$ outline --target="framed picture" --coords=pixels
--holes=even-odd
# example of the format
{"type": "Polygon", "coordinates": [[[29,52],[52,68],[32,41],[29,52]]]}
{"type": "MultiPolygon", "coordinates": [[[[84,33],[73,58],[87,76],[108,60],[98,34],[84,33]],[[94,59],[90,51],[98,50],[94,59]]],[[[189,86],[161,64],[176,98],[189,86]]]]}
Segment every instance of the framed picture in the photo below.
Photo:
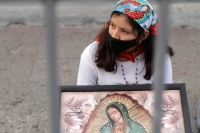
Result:
{"type": "MultiPolygon", "coordinates": [[[[130,133],[128,132],[151,133],[152,131],[152,116],[156,114],[154,114],[154,92],[150,89],[153,87],[149,84],[144,85],[133,85],[95,86],[61,86],[61,100],[60,117],[61,133],[111,133],[115,132],[130,133]]],[[[191,126],[185,84],[166,84],[166,90],[163,91],[161,110],[161,133],[191,133],[191,126]]]]}

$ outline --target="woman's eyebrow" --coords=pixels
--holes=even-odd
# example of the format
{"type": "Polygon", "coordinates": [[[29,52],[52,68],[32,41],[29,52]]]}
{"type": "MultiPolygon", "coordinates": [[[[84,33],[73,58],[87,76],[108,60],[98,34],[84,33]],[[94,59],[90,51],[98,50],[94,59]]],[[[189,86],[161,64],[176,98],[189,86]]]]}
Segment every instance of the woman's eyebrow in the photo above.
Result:
{"type": "Polygon", "coordinates": [[[110,23],[114,24],[113,21],[110,20],[110,23]]]}
{"type": "MultiPolygon", "coordinates": [[[[120,29],[125,30],[131,32],[132,30],[133,29],[129,29],[124,27],[119,27],[120,29]]],[[[111,19],[110,22],[111,23],[115,25],[115,24],[111,19]]]]}
{"type": "Polygon", "coordinates": [[[130,29],[126,28],[120,28],[126,31],[132,31],[130,29]]]}

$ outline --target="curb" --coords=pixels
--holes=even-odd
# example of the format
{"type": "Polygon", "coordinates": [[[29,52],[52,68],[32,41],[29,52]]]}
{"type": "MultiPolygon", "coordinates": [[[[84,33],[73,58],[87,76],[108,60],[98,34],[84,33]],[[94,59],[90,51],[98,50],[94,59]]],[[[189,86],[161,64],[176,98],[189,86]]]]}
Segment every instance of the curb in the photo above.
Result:
{"type": "MultiPolygon", "coordinates": [[[[106,2],[100,1],[96,1],[85,4],[85,2],[70,1],[66,2],[62,1],[63,2],[58,2],[56,6],[57,20],[58,25],[62,26],[73,25],[82,25],[86,23],[92,22],[99,23],[103,23],[108,20],[116,2],[110,1],[106,2]]],[[[8,3],[1,3],[0,6],[0,27],[4,26],[8,26],[11,24],[19,24],[17,23],[23,24],[29,26],[44,26],[44,20],[45,16],[44,14],[45,12],[44,3],[40,2],[19,2],[17,3],[12,2],[8,3]]],[[[200,2],[192,2],[190,3],[174,3],[170,4],[169,15],[169,21],[170,25],[181,26],[193,26],[200,27],[200,10],[197,9],[200,7],[200,2]]],[[[158,12],[158,5],[153,2],[152,5],[153,6],[156,13],[158,12]]]]}

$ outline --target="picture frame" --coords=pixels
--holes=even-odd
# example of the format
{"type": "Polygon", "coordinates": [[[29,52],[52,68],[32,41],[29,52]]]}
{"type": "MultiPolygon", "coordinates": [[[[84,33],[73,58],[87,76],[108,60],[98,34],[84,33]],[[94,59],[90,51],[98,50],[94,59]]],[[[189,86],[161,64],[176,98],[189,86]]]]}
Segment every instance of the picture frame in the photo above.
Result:
{"type": "MultiPolygon", "coordinates": [[[[60,86],[61,93],[60,114],[60,127],[61,133],[88,133],[95,132],[93,133],[101,132],[99,133],[110,132],[114,130],[126,130],[136,132],[145,132],[150,133],[152,130],[152,119],[153,115],[154,96],[154,92],[151,84],[146,84],[144,85],[113,85],[91,86],[60,86]],[[118,129],[116,125],[120,123],[125,123],[121,129],[118,129]]],[[[186,90],[184,82],[177,84],[166,84],[165,87],[166,88],[163,92],[161,110],[161,133],[167,133],[171,132],[178,133],[178,132],[185,133],[191,133],[191,127],[188,104],[186,90]]]]}

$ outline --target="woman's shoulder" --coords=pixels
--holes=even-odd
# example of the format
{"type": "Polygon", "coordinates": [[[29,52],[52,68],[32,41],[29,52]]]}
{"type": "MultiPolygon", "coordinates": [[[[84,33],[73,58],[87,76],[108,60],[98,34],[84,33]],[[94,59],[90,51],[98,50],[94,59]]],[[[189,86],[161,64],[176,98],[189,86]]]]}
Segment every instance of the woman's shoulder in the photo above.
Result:
{"type": "Polygon", "coordinates": [[[81,56],[90,56],[92,55],[90,54],[95,55],[99,42],[95,41],[93,42],[86,47],[83,52],[81,56]]]}
{"type": "Polygon", "coordinates": [[[143,126],[139,123],[133,120],[130,120],[129,123],[131,127],[131,129],[134,129],[134,131],[143,131],[140,133],[146,133],[146,132],[143,126]]]}
{"type": "Polygon", "coordinates": [[[95,41],[93,42],[86,47],[83,52],[90,52],[98,50],[97,49],[97,45],[98,47],[99,42],[95,41]]]}
{"type": "Polygon", "coordinates": [[[105,133],[110,131],[111,133],[111,126],[109,121],[108,123],[107,123],[101,127],[100,132],[101,133],[105,133]]]}

